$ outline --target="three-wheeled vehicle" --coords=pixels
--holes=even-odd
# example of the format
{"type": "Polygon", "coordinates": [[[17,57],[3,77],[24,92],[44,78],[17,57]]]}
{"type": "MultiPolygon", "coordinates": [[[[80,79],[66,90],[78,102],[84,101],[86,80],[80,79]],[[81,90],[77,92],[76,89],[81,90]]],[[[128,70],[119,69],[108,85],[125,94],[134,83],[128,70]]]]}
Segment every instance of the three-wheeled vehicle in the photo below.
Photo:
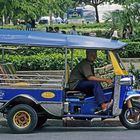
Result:
{"type": "Polygon", "coordinates": [[[25,75],[5,72],[4,68],[7,67],[8,71],[12,71],[12,67],[8,63],[5,67],[1,64],[1,69],[0,96],[0,104],[1,102],[0,112],[6,116],[7,122],[9,126],[14,132],[19,133],[27,133],[33,131],[35,128],[40,127],[44,124],[47,119],[61,119],[67,117],[72,117],[76,119],[87,119],[100,118],[104,119],[113,118],[119,116],[120,120],[125,127],[129,129],[136,129],[140,128],[140,104],[136,101],[140,96],[140,91],[133,90],[133,86],[135,83],[135,79],[133,75],[129,75],[121,62],[117,52],[128,44],[126,44],[117,40],[106,39],[94,37],[81,36],[75,35],[68,35],[52,33],[44,33],[42,32],[28,31],[8,30],[0,29],[0,42],[1,46],[26,46],[60,48],[65,48],[65,65],[64,76],[60,82],[60,79],[54,78],[52,73],[50,74],[44,74],[41,79],[36,77],[39,75],[25,75]],[[110,101],[113,97],[113,106],[109,110],[104,113],[98,114],[95,113],[98,107],[96,102],[94,96],[88,97],[83,93],[79,91],[72,91],[67,88],[66,87],[68,75],[67,62],[67,57],[68,49],[87,49],[106,50],[111,60],[114,71],[115,76],[114,81],[112,88],[108,88],[104,89],[104,94],[110,101]]]}

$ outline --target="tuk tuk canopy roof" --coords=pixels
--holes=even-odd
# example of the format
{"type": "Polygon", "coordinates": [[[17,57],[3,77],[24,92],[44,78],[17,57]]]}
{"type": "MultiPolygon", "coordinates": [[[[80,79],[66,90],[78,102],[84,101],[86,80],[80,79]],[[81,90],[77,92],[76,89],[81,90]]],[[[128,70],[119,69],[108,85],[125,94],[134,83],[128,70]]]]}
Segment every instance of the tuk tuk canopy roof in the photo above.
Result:
{"type": "Polygon", "coordinates": [[[127,45],[127,44],[117,40],[106,39],[97,37],[93,37],[76,35],[69,35],[57,33],[50,33],[34,31],[25,31],[9,29],[0,29],[0,45],[15,45],[15,46],[19,45],[26,46],[33,46],[46,47],[65,48],[76,48],[93,49],[97,49],[112,50],[119,49],[127,45]]]}

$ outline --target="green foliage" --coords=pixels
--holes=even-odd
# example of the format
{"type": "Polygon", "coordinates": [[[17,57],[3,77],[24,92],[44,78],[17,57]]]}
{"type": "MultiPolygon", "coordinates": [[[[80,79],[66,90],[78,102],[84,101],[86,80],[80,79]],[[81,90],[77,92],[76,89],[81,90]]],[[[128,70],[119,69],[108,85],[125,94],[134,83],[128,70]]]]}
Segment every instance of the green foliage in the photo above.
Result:
{"type": "MultiPolygon", "coordinates": [[[[96,23],[92,24],[78,24],[77,23],[76,28],[79,34],[85,35],[85,34],[89,35],[90,32],[95,32],[96,34],[96,36],[101,37],[106,37],[106,36],[109,31],[110,26],[111,28],[111,24],[109,23],[96,23]]],[[[56,26],[60,28],[60,30],[63,30],[67,32],[68,34],[69,32],[70,31],[73,24],[55,24],[57,25],[53,25],[53,27],[57,27],[56,26]]],[[[18,29],[22,30],[25,29],[24,25],[20,25],[12,26],[9,25],[5,26],[1,26],[0,28],[13,29],[18,29]]],[[[46,28],[46,26],[47,25],[38,25],[37,28],[39,29],[46,28]]],[[[47,26],[48,28],[49,26],[49,25],[47,26]]]]}
{"type": "Polygon", "coordinates": [[[135,76],[135,81],[136,79],[135,83],[136,82],[134,86],[134,88],[135,88],[139,89],[140,87],[140,70],[139,69],[135,69],[135,67],[132,63],[130,66],[131,66],[129,70],[129,73],[135,76]]]}
{"type": "MultiPolygon", "coordinates": [[[[79,29],[85,29],[94,28],[98,28],[105,29],[110,27],[110,24],[108,23],[90,23],[88,24],[76,24],[76,28],[79,29]]],[[[57,26],[61,29],[71,29],[73,24],[56,24],[58,25],[53,25],[53,27],[56,27],[57,26]]],[[[48,26],[44,25],[39,25],[36,27],[41,28],[49,27],[49,24],[48,26]]]]}
{"type": "Polygon", "coordinates": [[[139,40],[135,41],[127,40],[122,40],[127,43],[128,43],[128,44],[127,48],[126,46],[124,50],[120,52],[120,56],[126,58],[136,58],[140,57],[140,41],[139,40]]]}
{"type": "MultiPolygon", "coordinates": [[[[27,56],[21,55],[22,53],[19,55],[17,52],[17,55],[7,54],[5,56],[5,62],[12,62],[15,66],[17,71],[18,70],[52,70],[60,70],[64,69],[65,58],[64,51],[61,49],[55,50],[55,51],[50,49],[50,53],[49,50],[46,54],[46,52],[35,54],[37,55],[31,55],[27,56]]],[[[98,56],[99,56],[96,61],[95,66],[96,67],[101,67],[109,63],[107,59],[106,58],[106,54],[105,56],[104,52],[98,52],[98,56]]],[[[85,50],[74,50],[74,66],[83,59],[85,58],[85,50]]],[[[71,64],[71,54],[69,49],[68,58],[68,62],[70,66],[71,64]]],[[[29,53],[28,51],[27,55],[29,53]]],[[[31,52],[32,54],[32,49],[31,52]]],[[[36,50],[38,50],[37,48],[36,50]]]]}
{"type": "MultiPolygon", "coordinates": [[[[11,62],[15,65],[17,70],[41,70],[60,69],[64,69],[64,55],[65,53],[64,49],[60,49],[48,48],[50,49],[38,48],[34,47],[30,48],[31,47],[24,48],[24,47],[15,51],[5,52],[8,55],[5,55],[5,61],[7,62],[11,62]]],[[[128,43],[128,45],[124,50],[119,52],[121,57],[130,58],[140,57],[140,43],[139,41],[121,40],[124,42],[128,43]]],[[[101,51],[98,52],[98,57],[95,64],[96,67],[101,67],[108,64],[109,62],[107,58],[105,53],[101,51]]],[[[85,58],[85,50],[74,50],[74,65],[75,65],[84,58],[85,58]]],[[[68,52],[68,59],[70,65],[71,59],[71,54],[69,49],[68,52]]]]}
{"type": "MultiPolygon", "coordinates": [[[[91,24],[91,23],[89,24],[76,24],[76,29],[80,35],[89,35],[90,32],[95,32],[96,34],[96,36],[101,37],[105,37],[107,33],[108,32],[110,27],[111,27],[111,24],[109,23],[95,23],[91,24]]],[[[53,27],[59,26],[58,27],[61,29],[59,30],[63,30],[67,32],[67,35],[71,29],[71,28],[73,24],[58,24],[60,25],[56,24],[58,25],[53,25],[53,27]]],[[[45,25],[38,25],[37,28],[44,28],[47,26],[45,25]]],[[[48,25],[47,27],[49,27],[48,25]]]]}
{"type": "Polygon", "coordinates": [[[107,14],[105,17],[107,21],[110,20],[112,21],[113,28],[116,28],[118,30],[123,30],[126,25],[128,25],[132,28],[132,32],[136,34],[140,33],[139,32],[139,30],[134,30],[137,29],[139,26],[140,18],[139,14],[140,16],[140,10],[139,12],[140,7],[140,3],[139,3],[140,1],[138,0],[139,1],[135,0],[124,0],[123,5],[124,3],[123,8],[123,10],[117,10],[113,12],[107,14]]]}
{"type": "Polygon", "coordinates": [[[57,16],[62,16],[66,10],[67,8],[72,6],[73,2],[72,0],[38,0],[0,0],[0,14],[1,18],[3,15],[8,24],[11,21],[9,20],[16,21],[18,19],[30,20],[31,18],[35,18],[37,19],[42,16],[45,15],[50,15],[55,14],[57,16]]]}

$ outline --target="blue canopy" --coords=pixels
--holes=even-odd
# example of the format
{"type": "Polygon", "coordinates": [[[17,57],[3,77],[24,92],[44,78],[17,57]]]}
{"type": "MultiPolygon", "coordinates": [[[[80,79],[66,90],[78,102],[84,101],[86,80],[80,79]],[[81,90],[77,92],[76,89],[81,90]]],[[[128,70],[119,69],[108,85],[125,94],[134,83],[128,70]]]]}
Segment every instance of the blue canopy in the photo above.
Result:
{"type": "Polygon", "coordinates": [[[119,49],[127,45],[127,44],[120,41],[108,39],[100,38],[96,37],[92,37],[75,35],[69,35],[54,33],[50,33],[34,31],[24,31],[16,30],[0,29],[0,44],[3,45],[12,45],[35,46],[46,47],[65,48],[75,48],[94,49],[99,49],[110,50],[119,49]]]}

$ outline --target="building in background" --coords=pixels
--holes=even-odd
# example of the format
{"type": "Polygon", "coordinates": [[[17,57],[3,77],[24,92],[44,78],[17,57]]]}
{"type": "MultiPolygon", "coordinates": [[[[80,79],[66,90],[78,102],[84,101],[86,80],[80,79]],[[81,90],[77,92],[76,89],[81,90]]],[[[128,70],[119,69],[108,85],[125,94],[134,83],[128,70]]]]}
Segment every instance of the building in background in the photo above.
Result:
{"type": "Polygon", "coordinates": [[[64,20],[68,23],[76,24],[89,23],[94,23],[95,21],[95,11],[93,6],[87,5],[82,7],[77,7],[74,9],[68,9],[66,14],[65,17],[66,20],[64,20]]]}

